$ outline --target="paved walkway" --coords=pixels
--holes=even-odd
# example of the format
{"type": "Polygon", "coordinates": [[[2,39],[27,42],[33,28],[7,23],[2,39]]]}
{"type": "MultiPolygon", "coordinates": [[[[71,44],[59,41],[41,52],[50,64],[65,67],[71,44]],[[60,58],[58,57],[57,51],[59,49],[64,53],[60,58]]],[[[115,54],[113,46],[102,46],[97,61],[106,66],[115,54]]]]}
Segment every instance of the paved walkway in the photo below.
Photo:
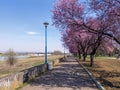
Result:
{"type": "Polygon", "coordinates": [[[81,66],[77,63],[75,59],[71,57],[69,57],[66,62],[63,62],[61,63],[51,71],[49,71],[44,74],[33,81],[28,85],[25,87],[19,90],[98,90],[95,85],[94,83],[88,75],[81,66]]]}

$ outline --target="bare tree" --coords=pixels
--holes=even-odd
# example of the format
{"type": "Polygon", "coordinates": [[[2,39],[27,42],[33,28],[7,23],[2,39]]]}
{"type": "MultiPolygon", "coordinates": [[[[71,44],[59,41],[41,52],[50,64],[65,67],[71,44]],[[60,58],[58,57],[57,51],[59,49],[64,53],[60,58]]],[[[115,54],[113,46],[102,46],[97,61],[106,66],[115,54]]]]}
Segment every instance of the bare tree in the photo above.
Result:
{"type": "Polygon", "coordinates": [[[14,49],[10,49],[6,52],[5,56],[6,54],[6,58],[7,64],[9,64],[11,66],[13,66],[16,62],[16,53],[12,50],[14,49]]]}

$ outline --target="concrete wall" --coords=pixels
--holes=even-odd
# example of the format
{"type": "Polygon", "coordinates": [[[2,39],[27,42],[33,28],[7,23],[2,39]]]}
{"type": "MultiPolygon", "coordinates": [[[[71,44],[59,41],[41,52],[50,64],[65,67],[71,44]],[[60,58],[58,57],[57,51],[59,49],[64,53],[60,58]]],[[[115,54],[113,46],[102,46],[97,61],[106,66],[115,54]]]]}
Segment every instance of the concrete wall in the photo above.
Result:
{"type": "MultiPolygon", "coordinates": [[[[4,77],[0,79],[0,90],[14,90],[22,85],[26,82],[28,82],[38,76],[46,71],[47,71],[47,65],[44,64],[30,68],[27,69],[19,72],[17,73],[15,73],[11,75],[4,77]]],[[[54,60],[52,63],[53,66],[57,65],[59,62],[59,60],[54,60]]]]}

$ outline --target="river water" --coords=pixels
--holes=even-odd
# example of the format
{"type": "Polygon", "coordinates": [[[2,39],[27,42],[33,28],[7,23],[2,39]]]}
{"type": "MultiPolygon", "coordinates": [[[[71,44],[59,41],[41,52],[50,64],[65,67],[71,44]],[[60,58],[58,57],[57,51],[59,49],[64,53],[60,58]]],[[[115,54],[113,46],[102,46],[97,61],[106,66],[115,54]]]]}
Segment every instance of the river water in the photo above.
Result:
{"type": "MultiPolygon", "coordinates": [[[[28,58],[31,56],[26,56],[28,55],[24,56],[16,56],[17,59],[28,58]]],[[[5,56],[0,56],[0,61],[6,60],[7,57],[5,56]]]]}
{"type": "MultiPolygon", "coordinates": [[[[44,56],[44,54],[41,54],[37,55],[24,55],[16,56],[17,59],[28,58],[32,56],[44,56]]],[[[7,57],[5,56],[0,56],[0,61],[6,60],[7,57]]],[[[46,55],[50,55],[52,54],[48,54],[46,55]]]]}

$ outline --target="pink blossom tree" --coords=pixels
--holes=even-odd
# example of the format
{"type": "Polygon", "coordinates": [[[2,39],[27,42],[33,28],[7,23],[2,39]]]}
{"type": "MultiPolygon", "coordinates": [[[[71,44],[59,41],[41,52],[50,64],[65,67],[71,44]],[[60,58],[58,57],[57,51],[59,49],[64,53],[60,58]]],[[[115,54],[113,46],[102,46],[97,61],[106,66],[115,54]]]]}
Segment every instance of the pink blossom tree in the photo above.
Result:
{"type": "Polygon", "coordinates": [[[68,29],[69,30],[67,30],[63,33],[62,34],[62,39],[64,43],[64,47],[65,45],[67,49],[68,48],[70,52],[77,56],[78,55],[81,60],[81,48],[79,46],[79,42],[75,39],[75,35],[73,33],[73,31],[72,31],[68,29]]]}
{"type": "Polygon", "coordinates": [[[120,44],[120,37],[119,39],[120,33],[120,0],[100,0],[102,1],[94,0],[90,0],[91,2],[90,1],[91,9],[95,12],[97,19],[98,21],[99,19],[100,24],[103,29],[102,28],[103,35],[104,35],[114,40],[118,43],[120,44]]]}
{"type": "MultiPolygon", "coordinates": [[[[89,12],[87,7],[83,4],[78,1],[80,0],[58,0],[55,4],[53,11],[53,23],[54,25],[62,30],[66,30],[69,29],[72,31],[76,31],[80,32],[86,30],[90,33],[86,35],[90,35],[91,32],[92,34],[93,39],[91,41],[90,48],[91,66],[93,65],[93,59],[96,52],[99,47],[106,38],[112,39],[113,40],[120,44],[120,19],[119,13],[120,15],[120,9],[119,0],[89,0],[88,4],[87,4],[89,7],[89,12]]],[[[78,38],[81,38],[80,34],[79,36],[78,34],[78,38]]],[[[85,40],[83,39],[82,39],[83,41],[85,40]]]]}
{"type": "Polygon", "coordinates": [[[99,48],[104,52],[108,54],[113,52],[115,47],[114,46],[112,40],[108,38],[105,38],[103,42],[102,43],[99,48]],[[107,43],[106,44],[106,42],[107,42],[107,43]]]}
{"type": "Polygon", "coordinates": [[[63,35],[62,39],[63,37],[63,41],[68,48],[71,52],[74,52],[70,50],[72,49],[73,50],[77,49],[75,50],[79,50],[75,53],[78,53],[80,57],[80,54],[82,54],[84,62],[86,60],[87,54],[90,53],[88,52],[92,50],[89,50],[91,46],[91,44],[94,44],[90,42],[92,41],[90,40],[93,40],[93,36],[95,36],[93,34],[86,31],[86,30],[79,31],[75,31],[68,29],[70,30],[66,30],[62,35],[63,35]]]}

